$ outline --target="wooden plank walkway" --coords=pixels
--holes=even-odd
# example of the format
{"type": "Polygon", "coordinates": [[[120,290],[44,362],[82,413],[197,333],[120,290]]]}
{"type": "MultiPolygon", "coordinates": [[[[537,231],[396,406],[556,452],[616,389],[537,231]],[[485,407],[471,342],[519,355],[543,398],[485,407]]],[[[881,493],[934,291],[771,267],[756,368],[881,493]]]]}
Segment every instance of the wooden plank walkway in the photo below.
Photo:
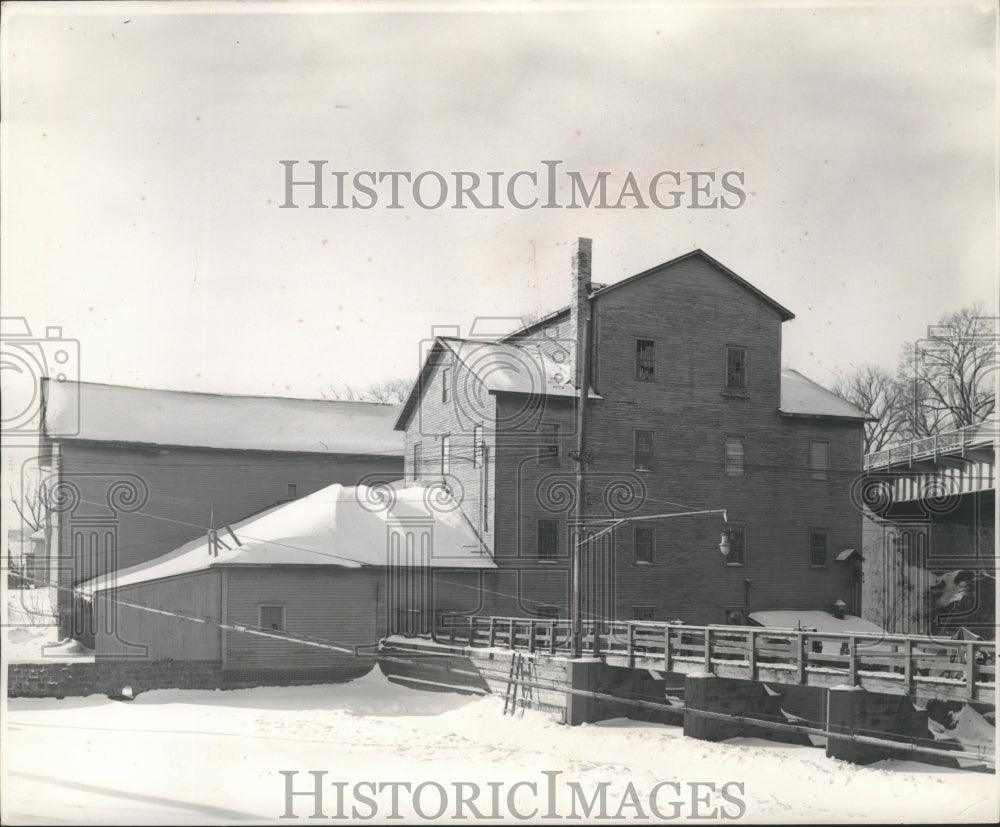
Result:
{"type": "MultiPolygon", "coordinates": [[[[781,684],[828,687],[847,684],[875,692],[907,696],[915,700],[941,699],[996,704],[996,646],[994,641],[967,641],[914,636],[825,633],[743,626],[691,626],[660,622],[632,621],[583,624],[583,655],[603,659],[608,665],[686,674],[709,672],[721,677],[781,684]]],[[[570,621],[523,618],[443,615],[433,637],[439,643],[478,648],[498,648],[568,657],[572,645],[570,621]]]]}

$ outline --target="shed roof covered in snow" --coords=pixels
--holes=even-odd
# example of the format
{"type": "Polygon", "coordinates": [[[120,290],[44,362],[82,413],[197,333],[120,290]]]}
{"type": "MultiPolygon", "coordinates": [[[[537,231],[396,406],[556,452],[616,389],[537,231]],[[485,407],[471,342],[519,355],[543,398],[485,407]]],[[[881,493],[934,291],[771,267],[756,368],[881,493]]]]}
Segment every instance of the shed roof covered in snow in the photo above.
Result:
{"type": "Polygon", "coordinates": [[[869,635],[882,635],[886,632],[875,623],[853,615],[846,615],[842,618],[837,618],[831,613],[820,610],[770,610],[752,612],[748,618],[767,628],[794,630],[805,629],[814,630],[818,633],[853,633],[869,635]]]}
{"type": "Polygon", "coordinates": [[[97,592],[231,565],[250,566],[300,565],[357,568],[368,566],[426,566],[440,568],[496,568],[495,563],[454,500],[441,485],[401,487],[399,483],[378,488],[335,484],[292,502],[274,507],[231,526],[232,532],[220,528],[218,555],[210,553],[208,537],[199,538],[155,559],[89,580],[75,589],[81,596],[90,597],[97,592]],[[393,538],[404,539],[407,532],[430,536],[430,549],[425,557],[399,552],[393,538]]]}
{"type": "Polygon", "coordinates": [[[43,433],[47,438],[229,449],[310,453],[403,456],[403,439],[393,428],[400,406],[361,402],[228,395],[148,389],[91,383],[43,381],[44,406],[43,433]]]}
{"type": "Polygon", "coordinates": [[[789,415],[816,417],[830,417],[861,420],[874,419],[871,415],[806,377],[797,371],[789,368],[782,368],[781,376],[780,412],[789,415]]]}

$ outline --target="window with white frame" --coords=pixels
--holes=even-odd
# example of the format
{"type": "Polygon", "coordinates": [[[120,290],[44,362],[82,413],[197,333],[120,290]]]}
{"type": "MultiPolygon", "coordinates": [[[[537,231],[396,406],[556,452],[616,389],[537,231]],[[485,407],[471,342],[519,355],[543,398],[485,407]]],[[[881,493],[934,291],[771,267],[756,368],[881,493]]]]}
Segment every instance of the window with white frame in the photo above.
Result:
{"type": "Polygon", "coordinates": [[[725,445],[725,473],[727,476],[738,477],[744,475],[745,467],[745,437],[736,435],[727,435],[725,445]]]}

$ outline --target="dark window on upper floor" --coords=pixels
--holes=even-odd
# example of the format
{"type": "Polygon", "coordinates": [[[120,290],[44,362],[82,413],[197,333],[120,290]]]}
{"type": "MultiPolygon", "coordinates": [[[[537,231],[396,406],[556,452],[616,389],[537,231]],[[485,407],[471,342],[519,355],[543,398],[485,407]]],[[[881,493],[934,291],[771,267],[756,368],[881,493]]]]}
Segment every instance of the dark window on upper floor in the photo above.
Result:
{"type": "Polygon", "coordinates": [[[642,470],[649,471],[653,470],[654,454],[654,442],[655,432],[651,430],[634,430],[634,466],[635,470],[642,470]]]}
{"type": "Polygon", "coordinates": [[[655,621],[655,608],[650,606],[632,606],[632,620],[637,621],[655,621]]]}
{"type": "Polygon", "coordinates": [[[830,466],[830,461],[829,442],[825,440],[812,440],[810,444],[810,474],[812,479],[817,480],[824,480],[828,479],[830,466]]]}
{"type": "Polygon", "coordinates": [[[745,389],[747,381],[747,352],[745,348],[729,346],[727,352],[726,389],[745,389]]]}
{"type": "Polygon", "coordinates": [[[810,566],[817,567],[826,567],[829,542],[829,535],[827,530],[823,529],[815,529],[810,531],[810,537],[809,556],[810,566]]]}
{"type": "Polygon", "coordinates": [[[559,520],[539,519],[537,525],[537,556],[539,560],[548,560],[555,559],[558,555],[559,520]]]}
{"type": "Polygon", "coordinates": [[[297,484],[293,483],[287,483],[287,498],[293,498],[297,497],[297,484]]]}
{"type": "Polygon", "coordinates": [[[639,381],[655,381],[656,346],[655,340],[649,339],[636,339],[635,367],[635,378],[639,381]]]}

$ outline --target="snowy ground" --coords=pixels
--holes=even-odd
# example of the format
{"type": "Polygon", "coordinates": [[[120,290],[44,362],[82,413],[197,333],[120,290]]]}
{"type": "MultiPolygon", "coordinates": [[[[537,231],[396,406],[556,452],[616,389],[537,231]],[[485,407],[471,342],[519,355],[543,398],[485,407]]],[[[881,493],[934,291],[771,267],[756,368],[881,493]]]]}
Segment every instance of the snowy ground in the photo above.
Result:
{"type": "MultiPolygon", "coordinates": [[[[897,761],[861,768],[826,758],[822,750],[743,739],[717,744],[684,738],[679,728],[620,720],[573,728],[558,725],[549,714],[528,711],[521,717],[503,717],[502,699],[415,691],[389,683],[378,670],[349,684],[228,691],[158,691],[141,694],[132,702],[115,702],[103,697],[9,700],[3,745],[6,758],[3,823],[145,824],[259,822],[286,823],[286,770],[296,792],[312,791],[316,770],[323,785],[322,815],[331,819],[339,814],[393,823],[392,790],[398,794],[396,813],[410,823],[431,819],[445,803],[441,820],[495,815],[512,822],[516,813],[552,823],[586,812],[575,791],[598,801],[587,820],[599,819],[602,788],[607,819],[684,820],[693,815],[758,822],[906,822],[995,821],[998,814],[998,777],[897,761]],[[549,805],[549,783],[555,787],[554,803],[549,805]]],[[[292,798],[292,814],[303,820],[315,813],[313,795],[292,798]]]]}

